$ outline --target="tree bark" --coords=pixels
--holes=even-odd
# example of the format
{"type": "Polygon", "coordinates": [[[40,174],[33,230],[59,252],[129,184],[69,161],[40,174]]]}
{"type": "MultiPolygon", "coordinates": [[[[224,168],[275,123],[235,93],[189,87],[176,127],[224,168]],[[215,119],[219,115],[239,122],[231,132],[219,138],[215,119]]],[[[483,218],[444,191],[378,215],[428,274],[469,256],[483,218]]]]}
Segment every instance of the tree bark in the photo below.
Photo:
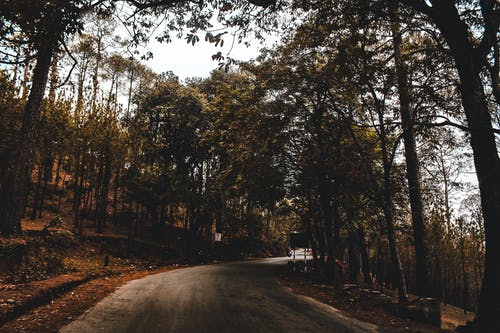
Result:
{"type": "Polygon", "coordinates": [[[393,273],[398,291],[398,296],[399,302],[404,302],[408,301],[408,297],[404,272],[396,243],[396,239],[394,229],[394,214],[393,191],[393,186],[391,178],[391,157],[389,154],[387,147],[387,136],[383,111],[382,107],[376,98],[376,102],[380,126],[379,129],[379,135],[381,148],[383,168],[383,182],[381,200],[385,223],[386,227],[390,253],[393,273]]]}
{"type": "Polygon", "coordinates": [[[328,176],[326,163],[327,159],[322,135],[321,124],[323,120],[323,110],[318,108],[313,116],[314,118],[318,149],[319,151],[319,155],[317,163],[318,167],[318,185],[324,229],[326,241],[326,253],[327,257],[326,264],[326,283],[333,283],[335,278],[335,253],[333,217],[333,212],[331,202],[332,193],[330,180],[328,176]]]}
{"type": "Polygon", "coordinates": [[[471,133],[471,143],[480,191],[484,222],[486,246],[485,268],[478,315],[478,327],[480,332],[500,332],[500,267],[498,263],[500,259],[500,162],[493,133],[490,116],[479,73],[472,73],[469,66],[460,66],[461,88],[463,103],[471,133]]]}
{"type": "Polygon", "coordinates": [[[324,225],[324,231],[326,238],[326,250],[327,254],[326,269],[326,283],[333,283],[335,276],[335,257],[333,239],[333,235],[332,210],[330,201],[331,197],[328,181],[325,174],[321,171],[319,182],[319,189],[321,204],[321,208],[323,217],[324,225]]]}
{"type": "Polygon", "coordinates": [[[398,86],[400,113],[403,130],[403,139],[405,151],[406,169],[408,184],[409,198],[411,211],[413,235],[415,251],[417,286],[417,295],[422,296],[428,296],[431,294],[429,286],[429,274],[428,270],[429,266],[428,253],[425,240],[425,228],[420,180],[420,170],[419,161],[416,148],[415,133],[413,125],[413,119],[409,89],[408,70],[401,53],[402,41],[401,30],[397,21],[397,8],[394,12],[396,18],[391,22],[391,26],[393,37],[394,58],[396,66],[396,73],[398,86]]]}
{"type": "Polygon", "coordinates": [[[357,241],[357,235],[355,231],[356,230],[349,230],[348,239],[349,245],[348,249],[349,257],[349,281],[353,282],[357,282],[357,279],[359,271],[359,263],[357,251],[356,252],[358,242],[357,241]]]}
{"type": "Polygon", "coordinates": [[[469,39],[469,33],[466,25],[461,19],[453,2],[439,2],[434,5],[432,18],[442,33],[450,48],[460,79],[460,89],[463,106],[470,132],[470,139],[479,186],[484,220],[486,252],[485,261],[485,266],[477,319],[477,326],[478,332],[500,332],[500,267],[498,263],[500,259],[500,160],[498,154],[487,101],[480,75],[482,69],[484,65],[484,59],[479,56],[479,50],[475,48],[469,39]]]}
{"type": "Polygon", "coordinates": [[[500,163],[487,102],[480,74],[486,63],[486,53],[498,45],[498,30],[500,23],[495,7],[495,2],[491,0],[479,2],[484,21],[484,35],[481,43],[476,48],[469,38],[470,33],[469,26],[462,20],[454,1],[431,1],[431,6],[423,1],[399,0],[400,3],[407,5],[429,17],[437,26],[450,48],[450,53],[454,60],[459,75],[462,104],[469,128],[471,144],[480,191],[484,222],[486,251],[484,273],[478,312],[476,319],[478,332],[500,332],[500,266],[497,262],[500,258],[500,163]]]}
{"type": "MultiPolygon", "coordinates": [[[[393,193],[391,177],[391,169],[392,165],[390,156],[388,151],[387,136],[385,123],[383,106],[372,89],[371,89],[378,115],[379,125],[378,136],[379,136],[383,168],[383,181],[381,186],[378,185],[376,176],[370,166],[369,162],[365,160],[363,165],[366,171],[371,184],[373,186],[377,203],[381,208],[383,212],[389,245],[392,268],[398,291],[398,298],[400,302],[406,302],[408,299],[405,277],[396,243],[394,231],[394,221],[393,193]]],[[[349,131],[357,147],[363,152],[363,148],[352,127],[353,126],[349,126],[349,131]]],[[[377,267],[376,279],[381,280],[380,272],[377,267]]],[[[379,265],[379,259],[376,264],[379,265]]]]}
{"type": "Polygon", "coordinates": [[[365,234],[364,229],[362,226],[358,226],[357,230],[358,236],[359,245],[361,257],[361,266],[363,274],[363,278],[364,282],[368,284],[372,284],[372,282],[370,274],[369,259],[366,242],[366,238],[365,234]]]}
{"type": "Polygon", "coordinates": [[[30,218],[31,220],[35,220],[37,215],[39,200],[41,187],[42,179],[42,163],[41,161],[37,169],[37,180],[33,194],[32,206],[32,210],[30,218]]]}
{"type": "Polygon", "coordinates": [[[32,85],[26,105],[24,110],[24,114],[20,137],[17,148],[12,159],[9,163],[8,171],[2,185],[0,196],[0,233],[4,235],[9,235],[16,234],[21,232],[21,217],[25,203],[25,199],[33,165],[34,153],[39,127],[40,109],[47,81],[53,53],[56,46],[56,40],[47,39],[39,46],[33,76],[32,85]]]}
{"type": "Polygon", "coordinates": [[[384,191],[384,200],[383,205],[384,217],[389,245],[393,274],[398,291],[398,298],[399,302],[404,302],[408,301],[408,298],[406,286],[405,276],[396,243],[396,239],[394,229],[394,215],[392,201],[393,200],[389,182],[385,176],[384,184],[385,182],[384,191]]]}

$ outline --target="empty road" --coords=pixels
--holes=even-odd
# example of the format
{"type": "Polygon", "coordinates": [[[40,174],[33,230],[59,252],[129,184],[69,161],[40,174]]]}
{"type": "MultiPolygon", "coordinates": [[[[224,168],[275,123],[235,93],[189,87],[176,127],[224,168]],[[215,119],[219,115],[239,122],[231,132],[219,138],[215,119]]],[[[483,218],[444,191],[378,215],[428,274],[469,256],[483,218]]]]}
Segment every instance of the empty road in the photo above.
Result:
{"type": "Polygon", "coordinates": [[[293,294],[290,290],[280,285],[276,275],[276,267],[286,263],[287,258],[274,258],[254,261],[192,267],[154,275],[130,282],[102,301],[85,314],[61,330],[62,333],[95,333],[99,332],[120,333],[157,333],[177,332],[181,333],[222,332],[252,333],[259,332],[321,332],[344,333],[378,332],[375,326],[342,316],[337,310],[306,297],[293,294]]]}

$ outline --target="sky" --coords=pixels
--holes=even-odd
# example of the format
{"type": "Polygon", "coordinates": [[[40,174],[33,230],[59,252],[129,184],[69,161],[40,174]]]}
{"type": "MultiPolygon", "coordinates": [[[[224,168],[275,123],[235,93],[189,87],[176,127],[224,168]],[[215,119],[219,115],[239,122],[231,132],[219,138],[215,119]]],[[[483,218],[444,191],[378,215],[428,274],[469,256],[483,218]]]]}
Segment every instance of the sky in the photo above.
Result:
{"type": "Polygon", "coordinates": [[[143,62],[156,72],[159,73],[171,71],[182,80],[191,77],[208,77],[211,71],[217,68],[218,62],[211,59],[212,55],[220,51],[223,56],[227,56],[228,52],[231,51],[229,55],[231,58],[242,61],[246,61],[256,57],[263,46],[259,42],[255,41],[248,48],[243,44],[238,44],[235,42],[231,50],[231,36],[225,38],[223,47],[215,47],[214,45],[202,40],[194,45],[189,44],[184,40],[175,39],[170,43],[159,43],[155,41],[150,42],[148,48],[153,54],[153,59],[143,62]]]}

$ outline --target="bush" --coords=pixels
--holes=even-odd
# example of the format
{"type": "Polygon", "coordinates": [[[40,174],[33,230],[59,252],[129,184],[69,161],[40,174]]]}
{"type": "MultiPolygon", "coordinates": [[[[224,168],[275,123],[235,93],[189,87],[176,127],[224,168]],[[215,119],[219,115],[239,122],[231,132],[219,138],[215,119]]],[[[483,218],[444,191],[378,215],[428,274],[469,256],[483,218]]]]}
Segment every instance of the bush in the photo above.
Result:
{"type": "Polygon", "coordinates": [[[63,273],[65,269],[63,260],[65,251],[76,244],[76,238],[74,234],[67,230],[53,229],[45,228],[39,235],[28,236],[22,250],[8,246],[2,250],[6,255],[8,266],[8,276],[10,282],[21,283],[45,279],[63,273]]]}

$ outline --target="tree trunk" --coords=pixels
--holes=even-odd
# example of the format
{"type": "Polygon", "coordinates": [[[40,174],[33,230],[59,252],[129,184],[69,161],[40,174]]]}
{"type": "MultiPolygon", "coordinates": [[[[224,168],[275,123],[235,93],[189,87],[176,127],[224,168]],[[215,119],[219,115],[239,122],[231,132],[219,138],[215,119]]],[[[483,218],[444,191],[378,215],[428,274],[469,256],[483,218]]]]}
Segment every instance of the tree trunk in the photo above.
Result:
{"type": "Polygon", "coordinates": [[[491,120],[479,74],[474,77],[469,77],[466,72],[461,75],[461,87],[463,104],[471,131],[471,144],[473,151],[475,165],[480,191],[484,222],[486,246],[485,267],[478,314],[478,331],[483,332],[500,332],[500,267],[498,263],[500,259],[500,162],[496,147],[495,139],[492,129],[491,120]]]}
{"type": "Polygon", "coordinates": [[[64,184],[66,181],[66,173],[64,173],[62,179],[62,184],[61,189],[58,190],[59,192],[57,206],[56,211],[59,212],[60,210],[61,205],[62,201],[63,194],[65,191],[64,184]]]}
{"type": "Polygon", "coordinates": [[[364,230],[362,226],[357,227],[359,245],[361,257],[361,264],[363,275],[363,279],[365,283],[369,284],[373,283],[372,282],[370,274],[369,259],[366,242],[366,238],[364,230]]]}
{"type": "Polygon", "coordinates": [[[477,328],[479,332],[500,332],[500,267],[498,263],[500,259],[500,162],[491,121],[491,116],[480,75],[485,62],[479,55],[479,50],[473,46],[469,39],[469,32],[467,26],[462,20],[453,2],[433,2],[433,7],[434,14],[432,18],[442,33],[449,46],[457,68],[460,79],[460,88],[462,103],[468,124],[476,171],[479,185],[484,222],[486,251],[485,266],[477,319],[477,328]]]}
{"type": "Polygon", "coordinates": [[[447,232],[450,233],[451,231],[451,212],[449,196],[450,191],[448,171],[445,166],[443,152],[439,150],[439,163],[441,174],[443,178],[444,194],[444,198],[445,212],[447,232]]]}
{"type": "MultiPolygon", "coordinates": [[[[394,20],[391,25],[393,37],[394,56],[396,67],[400,107],[400,113],[403,130],[403,137],[405,152],[406,166],[410,204],[411,210],[413,234],[415,250],[417,285],[417,295],[422,296],[427,296],[430,294],[429,285],[429,275],[428,270],[429,266],[426,243],[425,242],[425,229],[422,198],[421,194],[419,162],[416,148],[415,133],[413,126],[413,118],[410,103],[409,85],[407,67],[401,54],[402,38],[399,24],[394,20]]],[[[394,16],[397,17],[397,9],[395,12],[394,16]]]]}
{"type": "Polygon", "coordinates": [[[391,176],[392,158],[388,150],[388,138],[385,125],[384,109],[377,97],[375,93],[372,92],[378,114],[379,124],[379,132],[380,146],[382,155],[383,173],[383,178],[382,193],[379,194],[382,208],[384,215],[384,219],[386,227],[392,266],[393,275],[398,291],[398,298],[400,302],[406,302],[408,298],[404,271],[402,265],[396,243],[396,239],[394,229],[394,214],[393,189],[391,176]]]}
{"type": "Polygon", "coordinates": [[[389,189],[385,188],[384,191],[384,198],[385,196],[383,211],[384,209],[384,216],[386,227],[392,266],[395,282],[397,286],[398,290],[398,296],[399,302],[404,302],[408,301],[408,296],[407,294],[405,277],[396,243],[396,239],[394,229],[392,200],[392,196],[389,189]]]}
{"type": "Polygon", "coordinates": [[[329,185],[328,180],[325,173],[322,171],[320,172],[319,187],[319,191],[321,203],[321,208],[323,217],[324,225],[324,231],[326,238],[326,250],[327,254],[326,269],[326,283],[333,283],[335,276],[335,259],[333,233],[333,222],[332,209],[330,201],[331,197],[329,185]]]}
{"type": "Polygon", "coordinates": [[[74,183],[73,194],[73,226],[75,231],[78,230],[79,222],[81,198],[82,193],[81,192],[80,180],[83,175],[83,168],[80,161],[81,156],[81,151],[80,147],[77,142],[75,157],[75,170],[73,179],[74,183]]]}
{"type": "Polygon", "coordinates": [[[36,64],[33,75],[32,86],[24,111],[23,122],[18,146],[9,165],[6,177],[2,182],[2,186],[0,194],[0,233],[4,235],[10,235],[20,233],[21,229],[21,215],[23,211],[29,181],[31,177],[34,155],[34,148],[37,143],[37,137],[39,129],[40,107],[42,102],[51,63],[52,56],[57,41],[49,39],[39,46],[36,60],[36,64]]]}
{"type": "Polygon", "coordinates": [[[357,246],[357,236],[354,230],[349,230],[348,240],[349,244],[348,250],[349,256],[349,281],[353,282],[357,282],[357,280],[359,269],[359,264],[358,255],[356,250],[357,246]]]}
{"type": "Polygon", "coordinates": [[[38,170],[37,175],[37,180],[33,194],[32,206],[32,210],[30,218],[31,220],[35,220],[36,219],[39,201],[41,187],[42,179],[42,164],[41,161],[37,169],[38,170]]]}
{"type": "Polygon", "coordinates": [[[318,251],[319,259],[318,261],[321,269],[323,267],[325,263],[326,247],[325,242],[324,227],[321,226],[316,228],[316,232],[318,245],[318,251]]]}
{"type": "Polygon", "coordinates": [[[38,218],[42,218],[43,216],[44,207],[44,203],[48,187],[48,178],[44,174],[43,185],[41,189],[41,192],[39,200],[39,207],[38,214],[38,218]]]}
{"type": "Polygon", "coordinates": [[[109,186],[111,178],[111,156],[110,158],[111,151],[108,149],[105,159],[103,184],[102,188],[101,199],[101,215],[102,225],[104,229],[106,227],[107,213],[108,202],[109,186]]]}

